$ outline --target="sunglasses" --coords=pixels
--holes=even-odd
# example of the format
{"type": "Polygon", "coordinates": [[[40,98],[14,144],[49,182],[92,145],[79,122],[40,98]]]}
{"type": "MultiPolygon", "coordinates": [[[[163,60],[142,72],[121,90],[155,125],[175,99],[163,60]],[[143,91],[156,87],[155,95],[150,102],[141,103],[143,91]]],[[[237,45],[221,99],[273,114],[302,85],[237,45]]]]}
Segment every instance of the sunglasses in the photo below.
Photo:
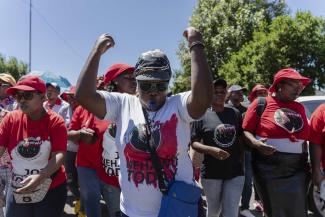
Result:
{"type": "Polygon", "coordinates": [[[32,100],[34,96],[35,95],[33,94],[37,92],[28,91],[30,92],[24,92],[16,93],[12,96],[18,101],[22,100],[20,99],[28,100],[32,100]]]}
{"type": "Polygon", "coordinates": [[[151,83],[149,82],[138,82],[139,89],[144,92],[151,92],[155,91],[162,92],[167,90],[168,88],[168,82],[151,83]]]}

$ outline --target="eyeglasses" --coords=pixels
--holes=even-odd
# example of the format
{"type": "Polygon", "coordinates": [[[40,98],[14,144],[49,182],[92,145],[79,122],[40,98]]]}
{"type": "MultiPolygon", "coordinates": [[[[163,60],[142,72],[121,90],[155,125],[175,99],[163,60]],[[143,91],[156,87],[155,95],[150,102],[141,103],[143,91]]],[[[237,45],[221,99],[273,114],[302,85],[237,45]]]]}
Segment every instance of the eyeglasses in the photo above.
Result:
{"type": "Polygon", "coordinates": [[[147,82],[138,82],[139,88],[144,92],[151,92],[155,91],[162,92],[167,90],[168,88],[168,82],[153,82],[155,83],[147,82]]]}
{"type": "Polygon", "coordinates": [[[291,88],[298,89],[304,89],[304,86],[302,82],[300,81],[285,81],[284,84],[285,84],[291,87],[291,88]]]}
{"type": "Polygon", "coordinates": [[[18,101],[22,100],[20,99],[28,100],[32,100],[34,96],[34,93],[36,92],[28,91],[26,92],[21,92],[19,93],[17,92],[12,96],[18,101]]]}

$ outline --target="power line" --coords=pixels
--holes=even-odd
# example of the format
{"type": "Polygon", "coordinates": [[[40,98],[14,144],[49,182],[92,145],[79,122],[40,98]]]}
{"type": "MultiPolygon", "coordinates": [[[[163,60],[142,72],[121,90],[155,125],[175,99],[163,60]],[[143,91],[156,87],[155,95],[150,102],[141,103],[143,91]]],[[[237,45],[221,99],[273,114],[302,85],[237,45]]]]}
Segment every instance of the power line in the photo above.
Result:
{"type": "MultiPolygon", "coordinates": [[[[77,56],[81,59],[83,59],[81,55],[79,54],[77,50],[73,48],[67,40],[62,36],[61,35],[47,20],[40,12],[35,6],[34,8],[34,3],[32,3],[31,6],[32,10],[38,14],[38,15],[51,30],[55,33],[58,38],[62,40],[62,41],[65,45],[66,46],[77,56]]],[[[24,3],[27,4],[27,2],[23,0],[20,0],[24,3]]],[[[29,7],[29,2],[28,5],[29,7]]]]}

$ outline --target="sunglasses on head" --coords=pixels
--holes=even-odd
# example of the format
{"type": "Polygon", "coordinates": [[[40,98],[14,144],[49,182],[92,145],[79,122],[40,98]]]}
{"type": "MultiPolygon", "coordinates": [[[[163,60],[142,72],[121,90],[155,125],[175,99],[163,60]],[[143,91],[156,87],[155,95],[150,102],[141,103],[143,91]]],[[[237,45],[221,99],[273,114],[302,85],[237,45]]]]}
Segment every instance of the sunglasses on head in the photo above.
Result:
{"type": "Polygon", "coordinates": [[[37,93],[32,91],[27,91],[25,92],[17,92],[12,96],[18,101],[22,100],[20,99],[28,100],[32,100],[34,96],[34,93],[37,93]]]}
{"type": "Polygon", "coordinates": [[[156,82],[158,83],[154,82],[155,83],[147,82],[138,82],[139,88],[141,90],[144,92],[156,91],[161,92],[166,91],[168,88],[168,82],[156,82]]]}

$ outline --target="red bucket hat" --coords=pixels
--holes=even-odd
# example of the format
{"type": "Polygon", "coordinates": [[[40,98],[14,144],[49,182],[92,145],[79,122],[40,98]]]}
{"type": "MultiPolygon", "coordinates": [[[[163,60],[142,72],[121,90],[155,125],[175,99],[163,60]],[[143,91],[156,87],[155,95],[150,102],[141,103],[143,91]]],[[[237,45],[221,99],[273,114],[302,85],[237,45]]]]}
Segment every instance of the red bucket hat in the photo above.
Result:
{"type": "Polygon", "coordinates": [[[268,90],[265,86],[261,84],[256,84],[258,85],[255,85],[251,92],[250,92],[248,96],[248,99],[251,103],[256,97],[256,92],[259,90],[263,90],[268,91],[268,90]]]}
{"type": "Polygon", "coordinates": [[[6,93],[12,95],[17,91],[21,90],[24,91],[37,91],[41,93],[45,93],[46,91],[46,85],[44,81],[38,77],[37,76],[27,75],[28,76],[24,76],[21,80],[18,81],[16,85],[6,90],[6,93]]]}
{"type": "Polygon", "coordinates": [[[129,65],[125,64],[115,64],[108,68],[104,76],[104,82],[105,84],[109,83],[119,76],[121,74],[124,72],[129,71],[133,72],[135,68],[129,65]]]}
{"type": "Polygon", "coordinates": [[[76,87],[75,86],[71,86],[70,89],[62,93],[60,96],[63,100],[67,101],[67,95],[70,95],[68,94],[73,95],[75,94],[75,92],[76,87]]]}
{"type": "Polygon", "coordinates": [[[270,92],[274,92],[276,91],[275,88],[277,84],[281,81],[285,79],[289,79],[300,80],[304,86],[307,86],[311,81],[312,80],[308,78],[303,76],[297,71],[291,68],[287,68],[279,71],[275,74],[273,83],[269,89],[270,92]]]}

